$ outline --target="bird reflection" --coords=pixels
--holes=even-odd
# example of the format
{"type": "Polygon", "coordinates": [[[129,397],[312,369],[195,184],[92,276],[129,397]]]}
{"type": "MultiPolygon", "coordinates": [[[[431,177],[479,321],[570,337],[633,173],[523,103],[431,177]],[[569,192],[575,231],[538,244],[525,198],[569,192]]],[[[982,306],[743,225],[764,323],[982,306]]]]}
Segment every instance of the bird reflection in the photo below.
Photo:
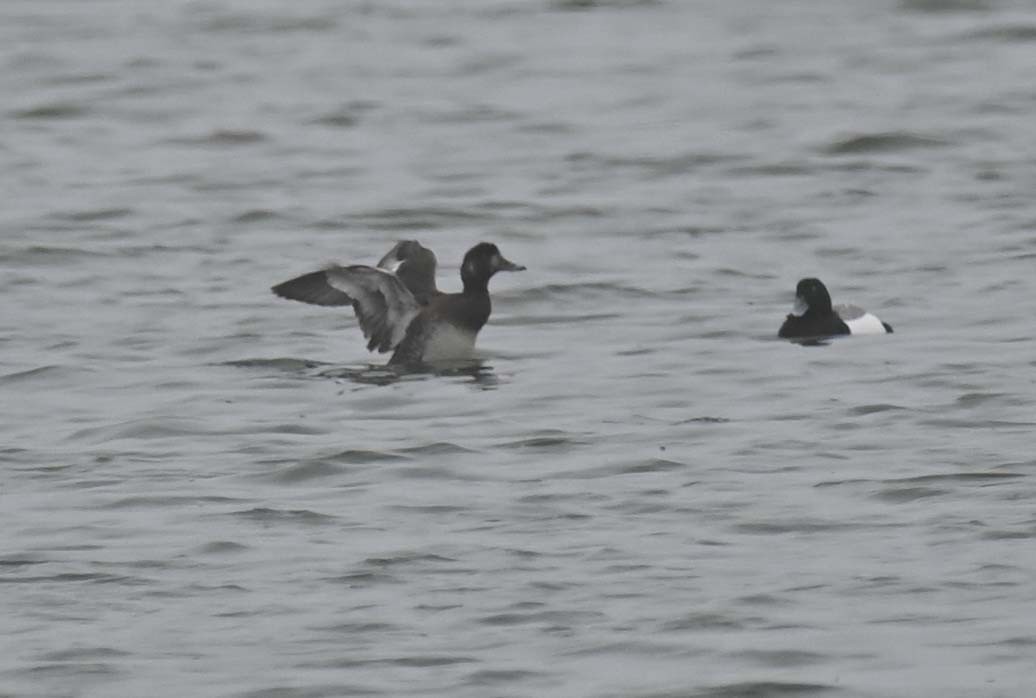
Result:
{"type": "Polygon", "coordinates": [[[435,377],[446,378],[469,378],[472,386],[482,390],[495,389],[499,384],[499,379],[492,367],[483,360],[470,359],[462,361],[447,362],[409,367],[390,365],[367,365],[363,367],[341,367],[322,370],[316,375],[320,377],[346,381],[363,385],[389,385],[406,380],[417,380],[435,377]]]}

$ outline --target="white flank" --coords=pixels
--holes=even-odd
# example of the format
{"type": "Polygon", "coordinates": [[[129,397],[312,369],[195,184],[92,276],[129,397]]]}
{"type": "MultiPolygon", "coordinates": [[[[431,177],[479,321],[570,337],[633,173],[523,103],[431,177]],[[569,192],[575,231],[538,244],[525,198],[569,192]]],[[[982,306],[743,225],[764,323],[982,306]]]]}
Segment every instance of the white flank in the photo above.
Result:
{"type": "Polygon", "coordinates": [[[850,320],[843,318],[843,320],[849,328],[852,335],[876,334],[884,334],[887,332],[883,324],[877,317],[870,313],[866,313],[850,320]]]}
{"type": "Polygon", "coordinates": [[[472,358],[474,351],[476,333],[468,332],[448,324],[444,324],[437,327],[428,339],[422,355],[423,362],[449,361],[472,358]]]}

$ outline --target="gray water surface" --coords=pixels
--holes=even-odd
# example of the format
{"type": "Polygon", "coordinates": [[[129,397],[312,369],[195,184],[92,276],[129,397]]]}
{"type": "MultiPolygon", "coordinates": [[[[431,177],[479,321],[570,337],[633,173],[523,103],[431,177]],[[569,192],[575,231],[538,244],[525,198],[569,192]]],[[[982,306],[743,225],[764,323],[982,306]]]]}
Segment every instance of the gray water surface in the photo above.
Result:
{"type": "Polygon", "coordinates": [[[10,1],[0,4],[0,293],[0,619],[0,696],[469,696],[649,698],[968,696],[1031,697],[1036,680],[1036,458],[1033,454],[1036,311],[1036,8],[998,0],[669,1],[271,2],[10,1]],[[493,316],[479,338],[481,361],[460,371],[396,376],[366,351],[352,313],[275,299],[268,286],[331,261],[372,263],[399,238],[418,238],[439,255],[441,288],[458,290],[457,266],[468,246],[489,239],[529,271],[493,279],[493,316]],[[861,304],[897,331],[806,348],[775,339],[801,276],[824,278],[836,302],[861,304]]]}

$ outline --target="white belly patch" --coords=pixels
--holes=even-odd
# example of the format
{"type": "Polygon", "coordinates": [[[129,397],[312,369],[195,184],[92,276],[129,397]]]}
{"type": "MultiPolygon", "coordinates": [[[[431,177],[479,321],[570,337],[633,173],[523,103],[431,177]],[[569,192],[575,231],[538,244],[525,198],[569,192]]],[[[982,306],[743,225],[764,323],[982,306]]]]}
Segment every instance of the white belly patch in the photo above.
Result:
{"type": "Polygon", "coordinates": [[[477,333],[469,332],[451,325],[441,325],[436,328],[429,337],[422,353],[422,360],[426,362],[447,361],[472,358],[474,351],[475,341],[477,333]]]}

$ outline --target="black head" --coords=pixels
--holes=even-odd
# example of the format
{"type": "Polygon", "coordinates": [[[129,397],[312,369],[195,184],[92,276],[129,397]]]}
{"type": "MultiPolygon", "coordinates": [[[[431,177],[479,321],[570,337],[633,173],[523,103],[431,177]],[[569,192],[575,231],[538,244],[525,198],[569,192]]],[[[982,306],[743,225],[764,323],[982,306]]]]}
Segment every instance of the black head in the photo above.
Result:
{"type": "Polygon", "coordinates": [[[796,303],[794,314],[800,316],[810,311],[827,314],[832,312],[832,302],[829,292],[821,281],[815,278],[804,278],[799,281],[796,288],[796,303]]]}
{"type": "Polygon", "coordinates": [[[465,292],[485,291],[490,278],[498,271],[518,271],[525,270],[524,266],[513,263],[503,257],[495,244],[482,242],[471,248],[465,255],[461,268],[461,276],[464,286],[465,292]]]}

